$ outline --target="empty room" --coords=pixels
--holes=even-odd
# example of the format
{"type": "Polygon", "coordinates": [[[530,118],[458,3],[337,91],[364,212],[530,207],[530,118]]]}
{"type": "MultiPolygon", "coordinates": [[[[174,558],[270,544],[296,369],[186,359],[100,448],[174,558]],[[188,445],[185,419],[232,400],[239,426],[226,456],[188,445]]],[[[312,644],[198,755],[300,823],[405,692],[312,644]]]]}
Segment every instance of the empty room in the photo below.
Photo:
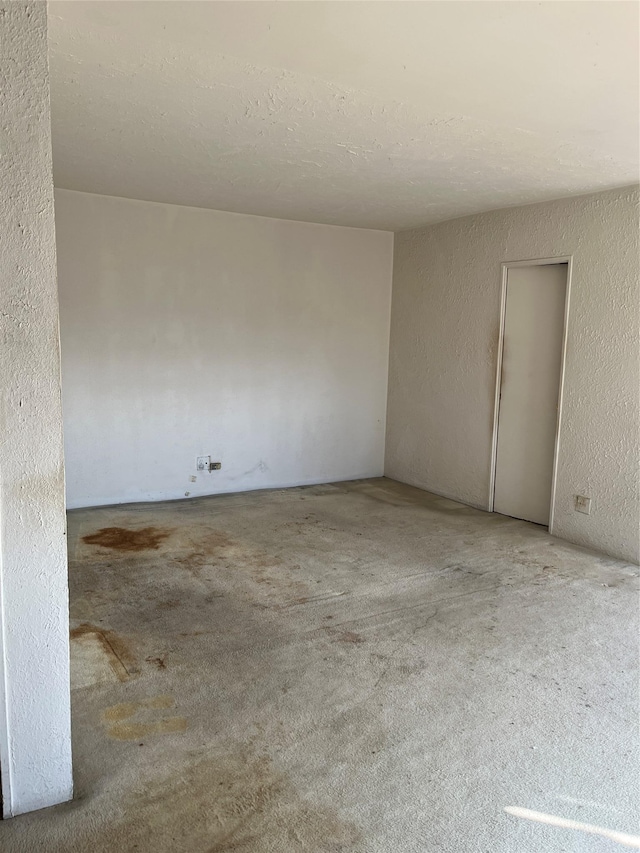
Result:
{"type": "Polygon", "coordinates": [[[640,452],[639,4],[635,2],[341,2],[292,0],[0,0],[1,331],[0,564],[0,851],[8,853],[605,853],[640,847],[639,607],[640,452]]]}

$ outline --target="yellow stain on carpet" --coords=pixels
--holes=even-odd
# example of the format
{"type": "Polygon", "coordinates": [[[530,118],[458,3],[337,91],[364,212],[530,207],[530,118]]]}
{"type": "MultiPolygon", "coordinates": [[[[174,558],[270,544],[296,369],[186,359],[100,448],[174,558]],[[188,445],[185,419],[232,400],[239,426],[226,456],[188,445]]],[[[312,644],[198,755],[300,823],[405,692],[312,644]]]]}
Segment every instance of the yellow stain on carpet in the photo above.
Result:
{"type": "Polygon", "coordinates": [[[187,727],[187,720],[183,717],[166,717],[154,720],[145,720],[149,715],[144,712],[171,709],[174,705],[173,697],[164,695],[150,697],[139,702],[130,702],[122,703],[106,708],[102,715],[103,722],[110,737],[120,740],[137,740],[150,735],[178,733],[184,732],[187,727]],[[142,717],[143,719],[133,720],[132,717],[142,717]]]}

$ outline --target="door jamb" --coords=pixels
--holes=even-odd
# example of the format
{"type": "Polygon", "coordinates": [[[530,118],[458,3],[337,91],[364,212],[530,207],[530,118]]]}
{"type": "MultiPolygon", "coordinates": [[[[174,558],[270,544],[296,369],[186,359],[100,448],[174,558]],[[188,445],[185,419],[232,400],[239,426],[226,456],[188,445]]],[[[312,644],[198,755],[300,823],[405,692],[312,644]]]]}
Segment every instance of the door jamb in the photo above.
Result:
{"type": "Polygon", "coordinates": [[[560,377],[558,395],[556,432],[554,446],[552,481],[549,522],[549,534],[553,533],[555,502],[558,468],[559,446],[567,346],[567,336],[573,261],[573,255],[550,258],[543,258],[501,263],[501,291],[495,390],[490,469],[488,512],[494,512],[495,483],[496,475],[498,428],[501,390],[504,343],[508,270],[513,267],[520,267],[546,265],[567,264],[567,274],[561,355],[560,377]]]}

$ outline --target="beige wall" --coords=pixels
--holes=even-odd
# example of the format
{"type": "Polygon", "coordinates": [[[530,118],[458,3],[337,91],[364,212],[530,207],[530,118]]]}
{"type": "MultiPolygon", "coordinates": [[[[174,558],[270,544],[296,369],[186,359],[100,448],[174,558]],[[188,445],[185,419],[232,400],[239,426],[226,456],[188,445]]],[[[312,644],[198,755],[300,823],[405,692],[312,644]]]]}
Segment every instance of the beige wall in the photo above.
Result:
{"type": "Polygon", "coordinates": [[[57,190],[56,207],[68,503],[71,507],[202,495],[381,475],[383,471],[393,233],[296,222],[57,190]],[[198,455],[210,455],[223,463],[221,471],[201,474],[195,468],[198,455]]]}
{"type": "Polygon", "coordinates": [[[573,267],[555,511],[554,534],[571,541],[631,561],[638,562],[639,485],[638,346],[639,331],[638,242],[638,192],[635,187],[595,195],[491,212],[396,234],[395,245],[385,474],[391,477],[482,508],[488,507],[502,262],[573,255],[573,267]],[[591,516],[574,511],[574,494],[591,496],[591,516]]]}
{"type": "Polygon", "coordinates": [[[2,68],[0,185],[3,189],[0,210],[0,327],[2,331],[0,358],[0,767],[3,816],[7,817],[69,799],[72,794],[70,714],[68,606],[58,320],[52,174],[46,3],[25,1],[0,3],[0,52],[2,68]]]}

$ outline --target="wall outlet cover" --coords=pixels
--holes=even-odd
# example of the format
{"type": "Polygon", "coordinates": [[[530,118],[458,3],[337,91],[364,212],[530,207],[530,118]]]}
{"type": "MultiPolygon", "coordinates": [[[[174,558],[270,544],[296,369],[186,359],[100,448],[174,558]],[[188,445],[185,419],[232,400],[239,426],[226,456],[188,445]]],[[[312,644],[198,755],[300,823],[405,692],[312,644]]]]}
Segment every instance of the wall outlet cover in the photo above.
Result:
{"type": "Polygon", "coordinates": [[[210,471],[210,456],[198,456],[196,462],[196,469],[199,471],[210,471]]]}
{"type": "Polygon", "coordinates": [[[589,515],[591,506],[591,500],[589,497],[581,495],[575,495],[575,510],[582,513],[589,515]]]}

